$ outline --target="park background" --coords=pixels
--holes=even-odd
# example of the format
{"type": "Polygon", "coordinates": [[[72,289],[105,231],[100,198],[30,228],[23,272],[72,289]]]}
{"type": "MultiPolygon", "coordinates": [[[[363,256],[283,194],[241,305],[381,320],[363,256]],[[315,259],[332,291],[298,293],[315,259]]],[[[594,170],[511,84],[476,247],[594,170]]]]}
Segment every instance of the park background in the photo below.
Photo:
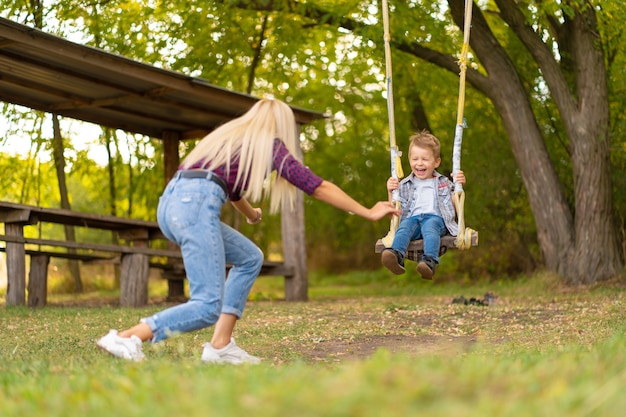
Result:
{"type": "MultiPolygon", "coordinates": [[[[465,222],[480,233],[480,246],[444,255],[435,283],[423,282],[413,270],[397,278],[381,268],[373,244],[388,232],[388,222],[370,223],[306,198],[306,234],[311,296],[307,303],[281,303],[281,279],[261,278],[237,331],[237,343],[265,360],[255,368],[201,366],[199,355],[209,332],[193,332],[144,349],[150,360],[138,364],[121,362],[97,352],[93,342],[112,326],[123,328],[162,308],[163,280],[151,282],[152,304],[136,310],[116,306],[116,282],[109,270],[83,273],[81,296],[62,263],[51,266],[50,306],[0,308],[0,415],[98,416],[243,415],[274,416],[450,416],[621,416],[626,405],[623,267],[626,202],[624,193],[626,93],[625,36],[626,9],[621,1],[545,1],[477,0],[468,84],[462,166],[467,176],[465,222]],[[498,301],[488,306],[454,304],[455,296],[481,297],[490,291],[498,301]],[[600,105],[590,108],[581,105],[596,92],[600,105]]],[[[388,128],[380,2],[352,0],[274,1],[14,1],[0,0],[0,16],[82,43],[146,63],[203,78],[215,85],[260,97],[272,95],[291,104],[332,116],[303,127],[302,143],[306,165],[367,205],[386,197],[385,182],[389,174],[388,128]]],[[[410,133],[426,127],[442,141],[442,173],[450,171],[458,88],[457,62],[462,40],[457,23],[463,1],[390,1],[397,133],[400,148],[406,151],[410,133]]],[[[160,141],[60,118],[67,193],[72,209],[153,220],[163,181],[160,141]]],[[[2,103],[3,121],[0,127],[0,199],[49,207],[61,206],[51,115],[2,103]]],[[[280,254],[280,219],[266,215],[262,224],[251,228],[226,209],[223,217],[257,242],[270,259],[280,254]]],[[[190,141],[181,150],[182,156],[194,145],[190,141]]]]}
{"type": "MultiPolygon", "coordinates": [[[[510,279],[542,269],[557,273],[567,285],[592,284],[614,278],[623,269],[625,197],[623,193],[625,156],[624,129],[624,37],[620,29],[626,14],[620,2],[531,2],[527,5],[503,0],[476,2],[470,57],[465,110],[466,121],[461,166],[467,176],[465,223],[480,232],[480,247],[447,255],[439,274],[440,280],[510,279]],[[537,53],[542,45],[551,57],[537,53]],[[513,67],[502,71],[503,63],[513,67]]],[[[260,97],[272,96],[330,116],[304,127],[302,137],[305,163],[317,174],[335,183],[367,206],[386,197],[385,183],[390,171],[382,23],[379,3],[352,1],[330,2],[211,1],[207,2],[77,1],[3,2],[2,16],[78,42],[156,66],[207,79],[211,84],[260,97]]],[[[160,141],[61,118],[62,150],[53,139],[51,115],[3,103],[0,191],[3,200],[58,208],[61,188],[74,210],[153,220],[163,181],[160,141]],[[56,154],[63,156],[64,174],[59,176],[56,154]]],[[[457,62],[463,38],[458,26],[463,1],[391,2],[391,23],[396,132],[399,149],[406,151],[410,134],[428,128],[442,142],[442,174],[450,173],[459,84],[457,62]]],[[[310,199],[306,199],[306,236],[309,270],[336,272],[379,269],[373,245],[389,228],[384,221],[372,224],[310,199]]],[[[270,259],[281,256],[279,217],[267,216],[259,227],[247,227],[227,208],[223,218],[253,238],[270,259]]],[[[76,282],[63,277],[65,290],[71,291],[76,282]]],[[[183,156],[194,144],[187,141],[180,150],[183,156]]]]}

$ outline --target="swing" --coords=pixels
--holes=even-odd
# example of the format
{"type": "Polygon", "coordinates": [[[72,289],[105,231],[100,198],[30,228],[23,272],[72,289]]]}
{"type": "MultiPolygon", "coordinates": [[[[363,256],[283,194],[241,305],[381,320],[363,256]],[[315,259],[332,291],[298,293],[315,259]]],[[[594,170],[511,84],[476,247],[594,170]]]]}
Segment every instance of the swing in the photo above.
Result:
{"type": "MultiPolygon", "coordinates": [[[[463,130],[466,126],[463,116],[463,111],[465,96],[465,83],[469,46],[469,38],[472,14],[472,0],[465,1],[464,41],[459,61],[460,73],[460,79],[457,116],[453,153],[453,179],[460,168],[461,147],[463,130]]],[[[385,56],[386,60],[387,100],[391,164],[391,174],[393,178],[402,178],[401,152],[396,148],[392,77],[388,6],[387,0],[382,0],[383,16],[385,56]]],[[[478,232],[465,226],[464,215],[464,204],[465,196],[462,185],[455,181],[453,198],[456,207],[459,232],[457,237],[447,235],[441,237],[439,256],[443,255],[450,249],[456,249],[465,250],[478,245],[478,232]]],[[[380,253],[386,248],[391,247],[396,230],[399,224],[399,216],[393,216],[388,234],[376,242],[375,249],[376,253],[380,253]]],[[[423,254],[423,240],[413,240],[409,245],[405,258],[418,262],[423,254]]],[[[399,191],[395,189],[392,193],[392,201],[397,209],[400,209],[399,191]]]]}

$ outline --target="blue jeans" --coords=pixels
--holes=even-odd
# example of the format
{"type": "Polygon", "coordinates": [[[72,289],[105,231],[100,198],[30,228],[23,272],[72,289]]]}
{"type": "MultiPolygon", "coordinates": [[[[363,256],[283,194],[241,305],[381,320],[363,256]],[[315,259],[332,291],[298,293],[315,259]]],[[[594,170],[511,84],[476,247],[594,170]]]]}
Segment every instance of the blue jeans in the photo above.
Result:
{"type": "Polygon", "coordinates": [[[183,332],[187,332],[208,327],[214,324],[222,313],[231,314],[241,318],[249,292],[261,269],[263,262],[263,253],[251,240],[219,220],[221,209],[226,200],[226,195],[219,185],[204,178],[180,178],[177,173],[167,186],[159,201],[157,216],[158,223],[165,236],[180,246],[190,291],[190,298],[186,303],[169,308],[141,321],[149,325],[153,333],[153,343],[183,332]],[[232,265],[226,280],[225,268],[227,263],[232,265]]]}
{"type": "Polygon", "coordinates": [[[421,214],[416,216],[408,217],[402,220],[397,228],[391,248],[401,254],[404,259],[410,241],[418,239],[423,239],[424,247],[424,255],[429,257],[439,264],[439,259],[440,237],[448,232],[442,217],[434,214],[421,214]]]}

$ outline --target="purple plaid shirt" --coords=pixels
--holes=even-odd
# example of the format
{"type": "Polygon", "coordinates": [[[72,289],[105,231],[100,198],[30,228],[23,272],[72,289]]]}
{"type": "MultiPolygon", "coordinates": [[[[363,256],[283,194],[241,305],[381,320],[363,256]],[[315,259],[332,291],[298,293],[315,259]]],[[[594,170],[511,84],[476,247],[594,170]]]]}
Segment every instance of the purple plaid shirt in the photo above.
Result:
{"type": "MultiPolygon", "coordinates": [[[[306,167],[295,159],[288,150],[282,140],[275,138],[273,145],[273,153],[272,170],[276,170],[286,180],[309,195],[313,194],[316,188],[322,183],[323,179],[314,174],[310,169],[306,167]]],[[[228,192],[228,196],[231,201],[236,201],[240,200],[247,184],[236,187],[235,182],[239,167],[239,158],[235,157],[231,162],[229,171],[226,171],[226,166],[224,165],[213,170],[214,174],[223,179],[227,186],[228,192]]],[[[188,168],[191,169],[200,169],[205,165],[205,161],[199,161],[188,168]]]]}

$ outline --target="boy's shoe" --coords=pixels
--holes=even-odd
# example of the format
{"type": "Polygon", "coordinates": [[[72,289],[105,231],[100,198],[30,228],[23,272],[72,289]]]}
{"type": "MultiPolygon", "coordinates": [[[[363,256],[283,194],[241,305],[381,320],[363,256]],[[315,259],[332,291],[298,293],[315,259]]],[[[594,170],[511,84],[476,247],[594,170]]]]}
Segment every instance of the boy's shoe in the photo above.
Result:
{"type": "Polygon", "coordinates": [[[424,279],[428,280],[432,280],[435,273],[436,267],[436,262],[431,258],[424,255],[418,263],[416,268],[422,277],[424,279]]]}
{"type": "Polygon", "coordinates": [[[251,364],[258,364],[261,362],[260,358],[251,355],[236,345],[235,341],[232,337],[229,344],[223,348],[219,349],[215,349],[210,343],[206,343],[203,345],[204,349],[202,354],[201,361],[208,363],[212,363],[225,364],[225,363],[237,365],[246,363],[251,364]]]}
{"type": "Polygon", "coordinates": [[[387,248],[389,249],[384,249],[381,255],[381,261],[384,266],[396,275],[400,275],[405,273],[404,262],[400,258],[399,254],[395,250],[387,248]]]}
{"type": "Polygon", "coordinates": [[[110,330],[108,334],[103,337],[96,342],[97,346],[101,349],[116,357],[122,358],[127,360],[136,361],[142,361],[145,357],[142,351],[142,342],[140,338],[134,335],[129,338],[119,337],[117,330],[110,330]]]}

